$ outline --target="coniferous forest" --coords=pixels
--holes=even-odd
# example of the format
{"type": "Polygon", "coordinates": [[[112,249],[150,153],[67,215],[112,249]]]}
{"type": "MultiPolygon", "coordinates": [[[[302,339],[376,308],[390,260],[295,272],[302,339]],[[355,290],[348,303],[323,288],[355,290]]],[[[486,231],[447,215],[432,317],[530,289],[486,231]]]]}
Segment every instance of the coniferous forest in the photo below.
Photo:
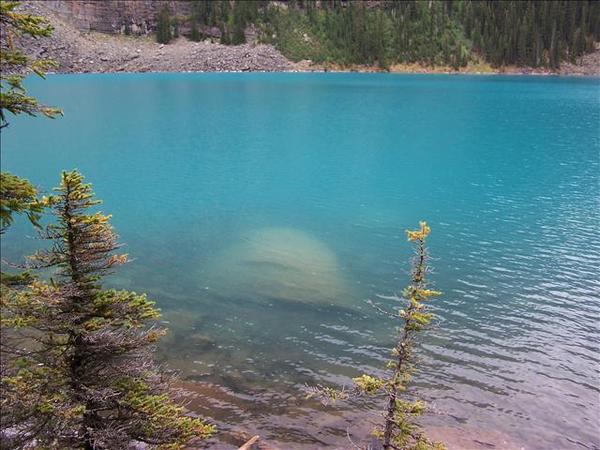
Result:
{"type": "MultiPolygon", "coordinates": [[[[578,57],[594,49],[594,42],[600,38],[600,6],[598,2],[585,0],[533,1],[480,1],[462,0],[400,1],[294,0],[276,3],[263,0],[230,2],[222,1],[196,0],[190,21],[191,39],[200,39],[199,30],[218,27],[220,31],[220,42],[226,44],[239,44],[245,42],[244,30],[249,26],[257,27],[260,41],[274,44],[288,57],[294,60],[309,59],[315,62],[376,65],[383,67],[399,63],[416,63],[457,68],[476,62],[486,62],[496,67],[509,65],[556,68],[564,61],[573,62],[578,57]]],[[[178,23],[181,18],[170,18],[178,23]]]]}

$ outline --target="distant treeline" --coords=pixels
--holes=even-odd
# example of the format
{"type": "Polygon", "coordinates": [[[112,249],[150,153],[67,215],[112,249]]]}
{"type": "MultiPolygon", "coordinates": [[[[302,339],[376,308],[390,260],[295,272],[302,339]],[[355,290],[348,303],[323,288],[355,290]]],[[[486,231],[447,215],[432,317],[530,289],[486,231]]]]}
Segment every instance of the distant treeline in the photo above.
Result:
{"type": "Polygon", "coordinates": [[[193,4],[191,17],[174,19],[174,31],[184,19],[188,23],[188,37],[198,40],[208,37],[215,38],[214,30],[218,29],[217,37],[223,44],[240,44],[246,41],[245,31],[252,25],[259,41],[276,45],[283,54],[293,60],[310,59],[316,62],[326,62],[342,64],[375,64],[384,67],[397,63],[415,63],[460,67],[472,62],[486,62],[496,66],[512,65],[557,68],[562,61],[573,61],[579,56],[594,49],[594,43],[600,39],[600,2],[591,0],[519,1],[487,0],[414,0],[404,1],[292,0],[285,2],[273,2],[265,0],[190,0],[193,4]]]}

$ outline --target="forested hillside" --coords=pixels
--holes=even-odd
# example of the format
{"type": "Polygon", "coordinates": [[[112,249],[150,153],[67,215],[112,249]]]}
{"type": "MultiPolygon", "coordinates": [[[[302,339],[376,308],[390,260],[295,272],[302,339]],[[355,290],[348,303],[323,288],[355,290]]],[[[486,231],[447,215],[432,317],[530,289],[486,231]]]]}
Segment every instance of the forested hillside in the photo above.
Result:
{"type": "Polygon", "coordinates": [[[181,28],[190,39],[216,38],[223,44],[244,44],[249,27],[257,34],[260,42],[274,44],[284,55],[293,60],[309,59],[318,63],[329,62],[343,65],[363,64],[387,67],[392,64],[415,63],[459,68],[475,62],[486,62],[496,67],[509,65],[558,68],[561,62],[570,61],[594,49],[595,42],[600,40],[600,2],[584,0],[528,1],[464,0],[366,1],[331,0],[291,0],[286,2],[209,0],[192,0],[192,15],[187,17],[170,16],[166,7],[156,28],[162,30],[161,40],[166,43],[181,28]],[[165,32],[165,25],[170,25],[170,31],[165,32]]]}

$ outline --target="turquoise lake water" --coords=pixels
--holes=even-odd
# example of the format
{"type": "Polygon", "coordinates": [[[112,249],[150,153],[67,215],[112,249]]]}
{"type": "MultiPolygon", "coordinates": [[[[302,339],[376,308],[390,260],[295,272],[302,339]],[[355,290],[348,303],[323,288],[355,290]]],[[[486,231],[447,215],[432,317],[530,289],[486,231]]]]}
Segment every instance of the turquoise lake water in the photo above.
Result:
{"type": "MultiPolygon", "coordinates": [[[[197,393],[189,408],[217,420],[223,433],[217,440],[225,449],[239,430],[258,433],[285,448],[345,448],[348,425],[364,437],[364,417],[351,407],[323,407],[302,397],[305,384],[349,384],[351,377],[383,367],[395,327],[364,302],[369,298],[391,306],[389,297],[406,285],[411,250],[403,231],[427,219],[432,229],[430,244],[435,287],[445,293],[433,303],[440,322],[425,338],[420,353],[422,367],[414,382],[433,410],[423,421],[436,437],[474,448],[584,449],[599,448],[600,240],[600,90],[598,78],[355,74],[116,74],[51,76],[46,80],[29,80],[30,91],[47,103],[64,108],[65,117],[55,120],[18,117],[2,133],[2,169],[27,177],[44,191],[56,186],[60,169],[79,168],[93,185],[134,261],[109,280],[112,285],[150,294],[159,304],[172,331],[159,353],[161,359],[181,371],[185,389],[197,393]]],[[[17,259],[41,244],[22,220],[3,239],[3,259],[17,259]]]]}

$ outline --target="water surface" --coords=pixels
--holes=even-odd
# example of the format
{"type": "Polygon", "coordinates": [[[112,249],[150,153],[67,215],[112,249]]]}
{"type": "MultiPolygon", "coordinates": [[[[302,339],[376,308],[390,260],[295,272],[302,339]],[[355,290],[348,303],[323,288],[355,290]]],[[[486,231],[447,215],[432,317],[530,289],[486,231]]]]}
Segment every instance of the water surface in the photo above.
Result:
{"type": "MultiPolygon", "coordinates": [[[[391,306],[386,298],[406,285],[410,249],[403,232],[425,218],[433,229],[430,240],[435,286],[445,294],[434,302],[440,324],[422,343],[422,369],[415,379],[419,393],[429,401],[434,412],[423,420],[436,436],[474,448],[522,446],[528,449],[588,449],[600,447],[598,366],[600,297],[599,128],[600,115],[598,78],[430,76],[359,74],[118,74],[53,76],[29,82],[30,90],[46,102],[64,108],[65,117],[54,121],[18,117],[2,134],[2,168],[27,177],[46,191],[57,184],[60,169],[79,168],[93,184],[134,262],[112,278],[112,285],[149,293],[159,303],[172,330],[159,355],[182,372],[186,388],[200,396],[190,405],[196,412],[210,415],[221,425],[221,446],[233,441],[228,431],[258,433],[285,448],[347,447],[346,426],[365,433],[364,417],[348,408],[324,408],[303,398],[304,383],[346,384],[364,370],[379,370],[385,363],[394,325],[364,303],[369,297],[391,306]]],[[[16,259],[41,243],[20,237],[33,231],[20,222],[3,239],[3,257],[16,259]]]]}

